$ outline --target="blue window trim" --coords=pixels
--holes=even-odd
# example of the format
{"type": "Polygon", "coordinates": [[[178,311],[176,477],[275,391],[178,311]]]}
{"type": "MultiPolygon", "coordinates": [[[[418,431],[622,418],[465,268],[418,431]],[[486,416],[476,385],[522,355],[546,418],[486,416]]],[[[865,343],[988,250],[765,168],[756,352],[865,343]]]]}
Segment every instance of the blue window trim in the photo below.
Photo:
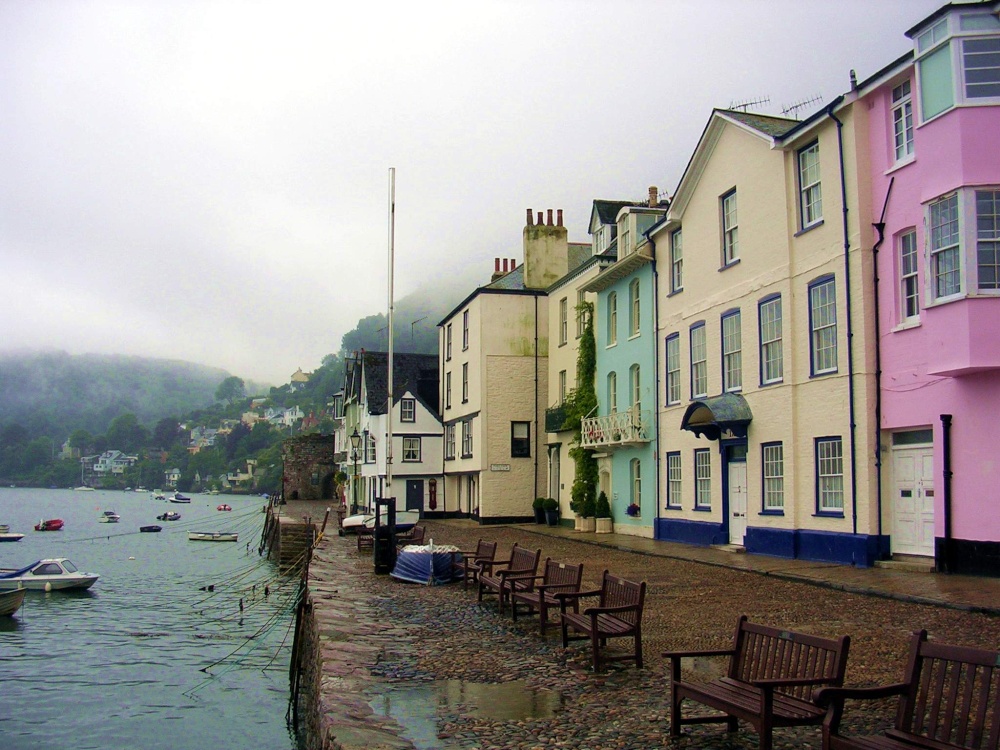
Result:
{"type": "MultiPolygon", "coordinates": [[[[773,386],[783,383],[783,378],[772,382],[764,382],[763,376],[764,366],[761,311],[763,306],[775,300],[782,300],[781,292],[768,295],[758,300],[757,306],[758,340],[758,383],[761,388],[773,386]]],[[[783,335],[784,333],[784,310],[782,310],[783,335]]]]}
{"type": "MultiPolygon", "coordinates": [[[[689,392],[691,401],[697,398],[702,398],[705,396],[696,396],[694,392],[695,380],[693,370],[694,363],[692,342],[694,331],[699,328],[704,329],[706,326],[706,322],[702,320],[692,324],[689,328],[689,377],[690,385],[689,392]]],[[[705,331],[706,341],[706,377],[707,375],[707,330],[705,331]]],[[[707,393],[707,383],[706,385],[706,395],[707,393]]]]}
{"type": "Polygon", "coordinates": [[[760,496],[761,508],[758,515],[773,516],[785,516],[784,509],[768,509],[764,507],[765,493],[765,478],[764,474],[765,460],[765,449],[769,447],[778,446],[783,446],[783,440],[765,442],[760,444],[760,460],[761,464],[760,483],[760,496]]]}
{"type": "MultiPolygon", "coordinates": [[[[819,508],[819,492],[818,488],[819,480],[819,471],[818,460],[819,462],[818,448],[821,443],[837,441],[841,442],[842,462],[842,473],[846,468],[843,455],[843,437],[838,435],[814,437],[814,510],[813,517],[844,518],[845,514],[843,510],[839,511],[824,511],[819,508]]],[[[846,488],[844,500],[846,504],[846,488]]]]}
{"type": "Polygon", "coordinates": [[[700,453],[708,454],[711,461],[711,449],[705,448],[703,449],[695,449],[692,454],[693,460],[693,471],[692,475],[694,492],[693,495],[694,503],[693,510],[699,512],[712,512],[712,507],[711,502],[707,505],[698,505],[698,485],[697,458],[700,453]]]}
{"type": "MultiPolygon", "coordinates": [[[[813,289],[829,283],[834,283],[834,293],[836,301],[836,277],[834,273],[829,273],[816,278],[809,282],[807,286],[808,327],[809,345],[810,378],[819,378],[837,374],[840,366],[831,370],[820,373],[816,373],[813,333],[813,309],[811,296],[813,289]]],[[[837,329],[837,348],[839,360],[840,343],[839,339],[840,327],[838,322],[837,329]]]]}
{"type": "MultiPolygon", "coordinates": [[[[742,386],[740,389],[731,391],[726,389],[725,356],[725,323],[726,319],[734,316],[741,316],[741,309],[737,307],[724,311],[720,316],[720,370],[722,389],[722,393],[735,392],[742,391],[742,386]]],[[[742,330],[741,332],[741,353],[742,351],[742,330]]],[[[742,326],[742,319],[739,324],[742,326]]]]}
{"type": "MultiPolygon", "coordinates": [[[[668,359],[667,354],[669,342],[673,339],[678,340],[678,360],[680,360],[680,353],[679,332],[675,332],[665,337],[664,360],[664,388],[665,386],[664,401],[664,405],[672,405],[681,403],[681,398],[674,402],[671,401],[669,395],[669,380],[668,359]]],[[[679,366],[678,371],[678,375],[680,378],[681,369],[679,366]]]]}
{"type": "Polygon", "coordinates": [[[670,491],[669,460],[671,456],[677,456],[679,461],[681,456],[680,451],[665,452],[665,460],[664,465],[666,473],[665,479],[666,501],[666,508],[672,510],[683,510],[682,498],[677,498],[676,502],[670,497],[670,491]]]}

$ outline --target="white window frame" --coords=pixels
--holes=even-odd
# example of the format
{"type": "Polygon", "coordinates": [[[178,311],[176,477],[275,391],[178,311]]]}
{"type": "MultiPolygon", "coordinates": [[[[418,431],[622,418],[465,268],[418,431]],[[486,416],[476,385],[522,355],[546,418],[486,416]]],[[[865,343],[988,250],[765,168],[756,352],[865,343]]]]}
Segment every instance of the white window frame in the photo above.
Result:
{"type": "Polygon", "coordinates": [[[630,338],[637,337],[640,333],[641,310],[640,291],[640,279],[633,279],[629,285],[630,317],[630,338]]]}
{"type": "Polygon", "coordinates": [[[919,319],[920,307],[920,289],[918,275],[919,259],[917,249],[917,237],[916,230],[912,228],[897,236],[897,246],[900,289],[900,318],[902,322],[915,321],[919,319]]]}
{"type": "Polygon", "coordinates": [[[607,332],[608,341],[607,346],[613,346],[617,344],[617,292],[610,292],[607,297],[608,303],[608,309],[607,332]]]}
{"type": "Polygon", "coordinates": [[[456,438],[456,428],[455,424],[450,424],[445,426],[445,460],[452,460],[455,458],[456,438]]]}
{"type": "Polygon", "coordinates": [[[930,203],[927,208],[928,222],[928,234],[930,257],[930,273],[931,297],[935,302],[961,296],[964,287],[963,283],[961,200],[958,192],[953,192],[930,203]]]}
{"type": "Polygon", "coordinates": [[[988,294],[1000,293],[1000,188],[977,188],[974,192],[976,237],[973,245],[976,261],[976,287],[978,292],[988,294]],[[992,285],[984,286],[983,271],[984,267],[990,268],[993,278],[992,285]],[[992,262],[983,264],[985,249],[992,258],[992,262]],[[984,207],[988,212],[983,212],[984,207]]]}
{"type": "Polygon", "coordinates": [[[639,364],[633,364],[630,368],[630,396],[631,400],[630,407],[633,411],[634,416],[638,416],[641,411],[641,369],[639,364]]]}
{"type": "Polygon", "coordinates": [[[559,300],[559,345],[562,346],[567,344],[568,340],[568,298],[564,297],[559,300]]]}
{"type": "Polygon", "coordinates": [[[784,473],[783,442],[762,444],[761,448],[762,460],[762,511],[767,512],[784,512],[784,473]]]}
{"type": "Polygon", "coordinates": [[[677,229],[671,235],[670,266],[671,270],[670,281],[671,286],[670,289],[671,294],[676,293],[683,290],[683,240],[682,229],[677,229]]]}
{"type": "Polygon", "coordinates": [[[699,510],[711,510],[711,449],[696,449],[694,453],[695,475],[695,508],[699,510]]]}
{"type": "Polygon", "coordinates": [[[838,366],[837,311],[835,278],[831,276],[809,285],[810,360],[813,375],[823,375],[837,372],[838,366]]]}
{"type": "Polygon", "coordinates": [[[412,423],[416,421],[416,400],[413,398],[402,398],[400,402],[400,421],[412,423]]]}
{"type": "Polygon", "coordinates": [[[452,325],[450,322],[446,327],[446,361],[450,361],[452,358],[452,325]]]}
{"type": "Polygon", "coordinates": [[[472,419],[466,419],[462,421],[462,458],[471,458],[473,454],[472,419]]]}
{"type": "Polygon", "coordinates": [[[818,140],[798,151],[798,164],[801,228],[804,230],[821,223],[823,219],[821,181],[821,169],[818,140]]]}
{"type": "Polygon", "coordinates": [[[462,368],[462,403],[467,403],[469,396],[469,386],[468,363],[463,363],[462,368]]]}
{"type": "Polygon", "coordinates": [[[666,368],[666,396],[667,404],[679,404],[681,400],[681,389],[680,338],[676,333],[667,337],[665,346],[666,368]]]}
{"type": "Polygon", "coordinates": [[[630,483],[631,489],[630,498],[630,502],[641,507],[641,462],[639,458],[633,458],[630,462],[630,483]]]}
{"type": "Polygon", "coordinates": [[[511,441],[510,452],[512,458],[518,457],[531,458],[531,430],[529,421],[512,421],[511,426],[511,441]],[[520,452],[515,452],[515,441],[523,441],[524,447],[524,451],[520,452]],[[523,429],[524,435],[518,435],[518,433],[523,429]]]}
{"type": "Polygon", "coordinates": [[[739,260],[738,216],[737,207],[737,189],[733,189],[720,197],[722,233],[722,262],[723,267],[729,266],[739,260]]]}
{"type": "Polygon", "coordinates": [[[575,314],[576,326],[576,338],[578,339],[582,337],[584,332],[586,321],[586,313],[583,306],[586,301],[585,292],[581,290],[577,292],[577,302],[575,314]]]}
{"type": "Polygon", "coordinates": [[[452,409],[452,397],[451,376],[451,372],[447,372],[445,375],[445,409],[452,409]]]}
{"type": "Polygon", "coordinates": [[[782,306],[782,299],[779,295],[761,301],[758,306],[760,362],[761,385],[783,382],[782,306]]]}
{"type": "Polygon", "coordinates": [[[691,359],[690,363],[691,391],[691,398],[703,398],[707,396],[708,390],[707,338],[706,325],[702,322],[691,326],[689,335],[691,359]]]}
{"type": "Polygon", "coordinates": [[[741,310],[736,310],[724,314],[721,319],[722,339],[722,366],[723,392],[737,392],[742,390],[742,351],[741,310]]]}
{"type": "Polygon", "coordinates": [[[844,475],[843,442],[841,437],[816,438],[815,456],[817,512],[823,514],[833,514],[842,515],[844,511],[844,475]]]}
{"type": "Polygon", "coordinates": [[[469,349],[469,310],[465,310],[463,313],[463,351],[469,349]]]}
{"type": "Polygon", "coordinates": [[[404,436],[402,439],[402,462],[407,463],[419,463],[421,460],[421,438],[418,436],[404,436]]]}
{"type": "Polygon", "coordinates": [[[567,370],[561,370],[558,374],[558,389],[559,403],[560,405],[565,404],[568,395],[567,386],[567,370]]]}
{"type": "Polygon", "coordinates": [[[617,413],[618,409],[617,394],[617,375],[615,371],[608,372],[607,381],[608,405],[608,413],[611,414],[617,413]]]}
{"type": "Polygon", "coordinates": [[[892,116],[894,159],[897,164],[912,159],[914,155],[914,130],[912,100],[912,81],[908,79],[892,89],[891,95],[892,105],[892,116]]]}
{"type": "Polygon", "coordinates": [[[375,463],[377,459],[377,449],[375,436],[369,433],[366,448],[366,463],[375,463]]]}
{"type": "Polygon", "coordinates": [[[631,246],[631,239],[629,221],[630,214],[626,213],[618,223],[618,257],[620,259],[634,252],[635,248],[631,246]]]}
{"type": "Polygon", "coordinates": [[[680,452],[670,452],[666,454],[666,472],[667,486],[666,507],[672,509],[680,509],[683,503],[682,486],[682,460],[680,452]]]}

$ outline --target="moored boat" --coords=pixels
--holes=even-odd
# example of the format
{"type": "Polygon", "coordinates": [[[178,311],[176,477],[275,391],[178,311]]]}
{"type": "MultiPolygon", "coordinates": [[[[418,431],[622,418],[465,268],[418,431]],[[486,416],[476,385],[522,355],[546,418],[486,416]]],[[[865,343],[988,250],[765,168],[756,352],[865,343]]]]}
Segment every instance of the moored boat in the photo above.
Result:
{"type": "MultiPolygon", "coordinates": [[[[363,527],[369,529],[373,528],[375,524],[375,513],[365,513],[346,517],[341,524],[341,535],[356,533],[363,527]]],[[[420,511],[396,511],[395,516],[395,527],[397,532],[410,530],[420,519],[420,511]]],[[[383,510],[381,523],[387,523],[387,516],[383,510]]]]}
{"type": "Polygon", "coordinates": [[[75,491],[94,491],[94,488],[89,486],[83,485],[74,488],[75,491]]]}
{"type": "Polygon", "coordinates": [[[20,541],[24,536],[24,534],[18,533],[11,533],[7,524],[0,524],[0,542],[13,542],[20,541]]]}
{"type": "Polygon", "coordinates": [[[166,521],[175,521],[180,520],[182,514],[173,511],[169,511],[157,516],[157,520],[166,521]]]}
{"type": "Polygon", "coordinates": [[[9,591],[0,592],[0,616],[13,616],[23,603],[27,589],[22,588],[9,591]]]}
{"type": "Polygon", "coordinates": [[[191,501],[190,497],[185,496],[179,492],[177,492],[169,498],[169,501],[173,503],[190,503],[191,501]]]}
{"type": "Polygon", "coordinates": [[[238,534],[235,532],[198,532],[192,531],[188,533],[188,539],[194,541],[207,541],[230,542],[234,542],[238,541],[238,534]]]}
{"type": "Polygon", "coordinates": [[[232,509],[231,505],[225,504],[219,504],[221,505],[217,506],[217,511],[231,511],[232,509]]]}
{"type": "Polygon", "coordinates": [[[120,519],[120,515],[112,510],[104,511],[102,515],[98,519],[99,522],[106,523],[118,523],[120,519]]]}
{"type": "Polygon", "coordinates": [[[6,569],[0,570],[0,591],[22,588],[47,591],[76,588],[85,589],[93,585],[98,579],[100,575],[81,571],[67,558],[54,558],[40,560],[18,570],[6,569]]]}
{"type": "Polygon", "coordinates": [[[162,527],[158,525],[146,525],[139,528],[140,532],[149,533],[154,533],[162,531],[162,527]]]}
{"type": "Polygon", "coordinates": [[[60,519],[50,519],[46,520],[44,519],[34,526],[35,531],[52,531],[61,530],[64,525],[64,521],[60,519]]]}

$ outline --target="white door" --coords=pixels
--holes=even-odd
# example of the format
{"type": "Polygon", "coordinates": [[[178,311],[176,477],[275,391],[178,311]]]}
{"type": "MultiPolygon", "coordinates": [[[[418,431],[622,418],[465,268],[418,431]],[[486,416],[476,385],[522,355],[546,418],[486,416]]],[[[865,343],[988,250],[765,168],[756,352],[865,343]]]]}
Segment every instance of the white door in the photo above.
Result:
{"type": "Polygon", "coordinates": [[[934,556],[934,510],[933,449],[929,447],[896,449],[893,452],[893,474],[894,480],[891,549],[892,553],[930,556],[934,556]]]}
{"type": "Polygon", "coordinates": [[[747,470],[745,462],[729,462],[728,467],[728,494],[730,518],[729,523],[729,543],[743,546],[747,525],[747,470]]]}

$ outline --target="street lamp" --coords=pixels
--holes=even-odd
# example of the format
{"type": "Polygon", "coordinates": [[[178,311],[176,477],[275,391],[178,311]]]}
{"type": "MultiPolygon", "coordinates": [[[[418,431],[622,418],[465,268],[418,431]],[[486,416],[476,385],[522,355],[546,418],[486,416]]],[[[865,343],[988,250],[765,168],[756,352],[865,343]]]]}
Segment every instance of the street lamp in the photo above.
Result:
{"type": "Polygon", "coordinates": [[[350,438],[352,449],[352,453],[351,457],[354,464],[354,473],[352,485],[352,515],[357,513],[357,488],[359,477],[358,471],[359,451],[361,441],[361,437],[356,426],[350,438]]]}

